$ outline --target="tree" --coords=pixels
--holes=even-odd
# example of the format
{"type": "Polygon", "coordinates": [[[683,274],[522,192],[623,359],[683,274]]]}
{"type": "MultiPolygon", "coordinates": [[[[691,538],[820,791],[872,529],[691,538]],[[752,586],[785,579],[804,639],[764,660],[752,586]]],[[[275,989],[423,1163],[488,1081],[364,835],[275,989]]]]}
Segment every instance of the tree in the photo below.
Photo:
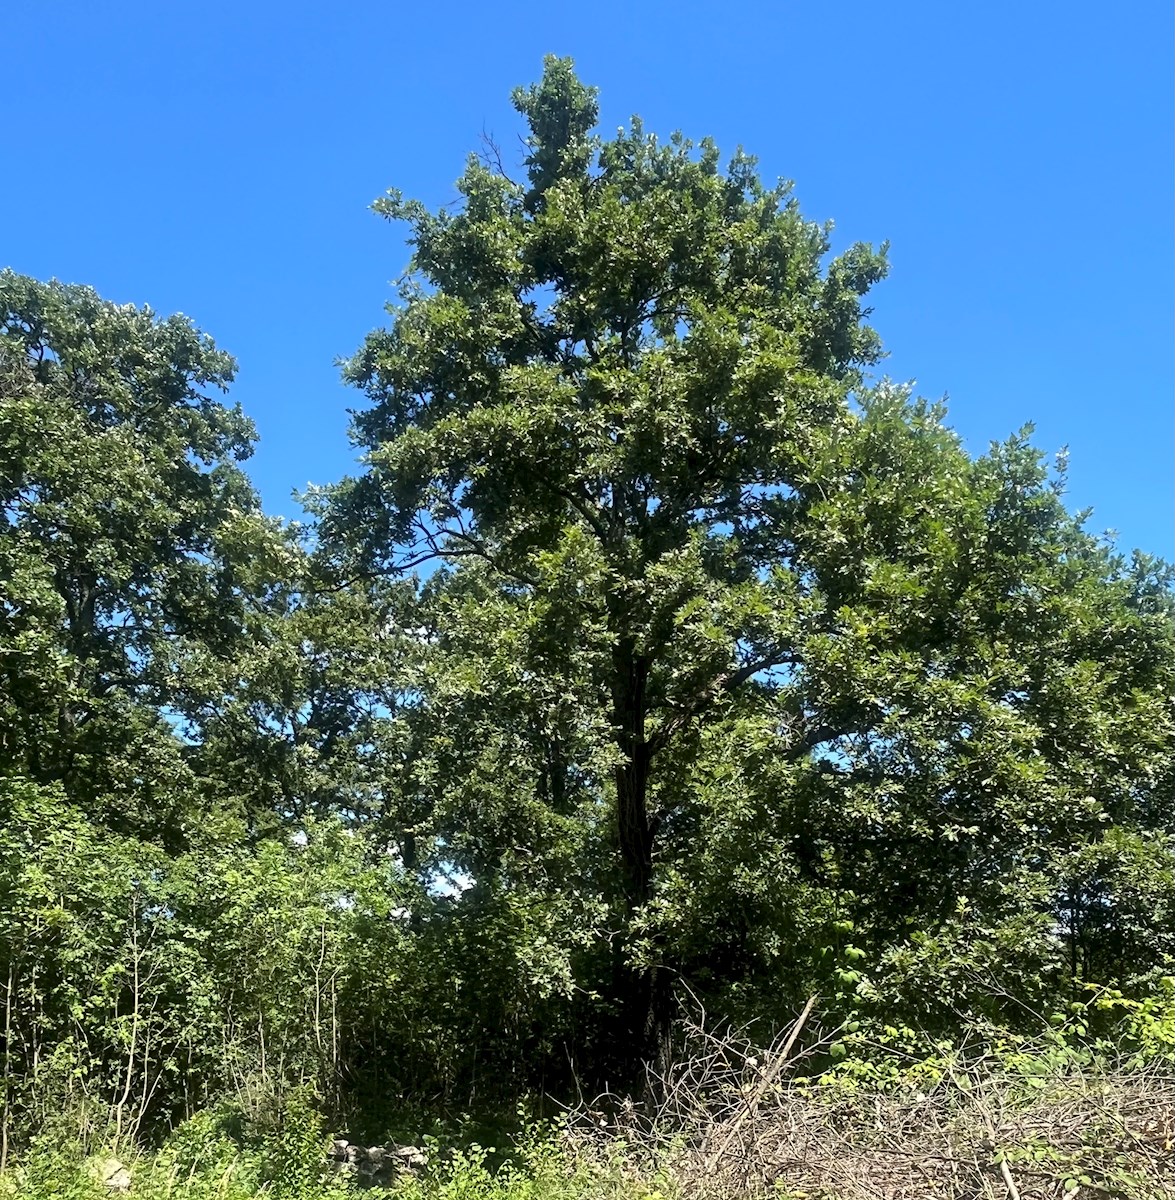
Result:
{"type": "Polygon", "coordinates": [[[252,836],[280,835],[315,819],[334,817],[370,827],[380,816],[401,729],[390,717],[398,710],[403,675],[395,640],[385,636],[389,613],[397,612],[400,588],[373,581],[340,590],[319,587],[313,557],[302,544],[302,530],[293,527],[276,545],[278,555],[242,565],[243,582],[255,600],[237,652],[227,660],[216,646],[192,645],[184,661],[184,674],[196,683],[174,699],[196,737],[188,758],[219,807],[243,814],[252,836]]]}
{"type": "Polygon", "coordinates": [[[250,454],[255,431],[240,410],[215,398],[233,379],[234,362],[181,315],[160,320],[149,310],[103,302],[90,288],[35,281],[6,271],[0,274],[0,559],[0,770],[45,783],[59,782],[88,812],[128,831],[183,840],[193,823],[176,808],[195,787],[179,735],[182,698],[199,686],[184,661],[196,645],[226,661],[239,646],[255,599],[242,584],[259,580],[278,540],[239,464],[250,454]]]}
{"type": "Polygon", "coordinates": [[[999,889],[999,870],[1037,870],[1022,851],[1029,825],[1054,849],[1098,826],[1102,804],[1139,812],[1170,754],[1170,584],[1142,562],[1133,573],[1067,515],[1039,455],[1022,436],[972,462],[935,408],[863,374],[882,354],[861,299],[886,272],[885,253],[860,244],[829,260],[830,231],[803,218],[787,184],[765,187],[741,150],[723,171],[715,144],[646,135],[638,119],[607,143],[594,136],[597,102],[566,61],[549,58],[540,84],[513,96],[528,126],[524,182],[509,177],[494,148],[470,160],[458,184],[462,205],[434,213],[392,191],[375,209],[410,226],[414,255],[389,327],[372,332],[346,370],[371,403],[354,420],[368,469],[340,486],[323,510],[323,538],[349,572],[379,576],[441,564],[421,593],[430,617],[433,673],[419,692],[429,765],[418,792],[431,796],[437,851],[485,885],[515,886],[540,860],[549,883],[607,897],[616,961],[610,996],[620,1013],[622,1057],[647,1056],[664,1044],[672,979],[738,939],[787,947],[780,929],[795,909],[770,892],[769,863],[829,897],[806,943],[830,938],[841,908],[882,900],[873,933],[891,948],[920,916],[953,912],[965,888],[999,889]],[[1077,757],[1093,754],[1072,709],[1083,668],[1110,699],[1116,677],[1146,701],[1148,760],[1124,769],[1113,800],[1078,800],[1077,757]],[[1110,627],[1148,645],[1147,666],[1127,667],[1110,627]],[[716,912],[734,914],[734,925],[716,936],[716,912]],[[1089,618],[1084,642],[1067,623],[1089,618]],[[753,830],[772,830],[772,856],[753,830]],[[547,836],[553,820],[577,836],[547,836]]]}
{"type": "MultiPolygon", "coordinates": [[[[648,796],[655,759],[698,717],[764,673],[792,662],[793,650],[775,613],[795,605],[796,577],[787,570],[787,508],[804,504],[813,462],[850,417],[846,398],[880,348],[862,319],[860,297],[885,271],[883,255],[857,245],[822,269],[829,231],[803,220],[786,184],[767,190],[741,152],[723,174],[714,145],[704,142],[698,156],[680,136],[663,148],[637,124],[604,148],[591,135],[597,104],[566,63],[550,59],[541,85],[514,97],[529,126],[526,187],[485,162],[471,161],[459,185],[465,210],[434,215],[393,195],[376,206],[386,215],[412,222],[416,264],[392,330],[373,334],[348,372],[375,404],[356,421],[358,437],[372,450],[369,474],[341,490],[330,529],[364,528],[366,566],[400,570],[432,558],[484,561],[499,578],[541,602],[558,593],[572,635],[595,631],[593,681],[608,709],[614,749],[615,830],[624,904],[634,917],[651,898],[657,822],[648,796]]],[[[653,968],[631,1022],[646,1035],[664,1023],[664,975],[653,968]]],[[[825,740],[820,726],[797,725],[796,752],[825,740]]]]}
{"type": "Polygon", "coordinates": [[[435,1086],[445,1026],[428,1007],[447,977],[399,914],[409,905],[424,924],[441,901],[404,879],[395,861],[355,826],[382,811],[370,777],[396,724],[372,725],[382,699],[394,704],[395,664],[384,651],[383,626],[402,586],[317,590],[304,530],[266,519],[241,465],[253,448],[253,424],[216,394],[230,384],[235,364],[185,318],[102,301],[90,288],[48,284],[0,272],[0,987],[4,1016],[0,1042],[0,1160],[58,1121],[103,1122],[112,1141],[162,1131],[197,1108],[231,1095],[248,1104],[310,1080],[337,1103],[344,1083],[371,1092],[435,1086]],[[415,1056],[401,1052],[410,1037],[423,1047],[415,1056]]]}

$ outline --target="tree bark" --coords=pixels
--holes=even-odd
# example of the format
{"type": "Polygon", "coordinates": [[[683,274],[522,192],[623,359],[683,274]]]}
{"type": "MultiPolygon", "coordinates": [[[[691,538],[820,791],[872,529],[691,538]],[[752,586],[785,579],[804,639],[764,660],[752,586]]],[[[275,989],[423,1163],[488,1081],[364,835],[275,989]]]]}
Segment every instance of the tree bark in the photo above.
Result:
{"type": "MultiPolygon", "coordinates": [[[[616,683],[613,699],[613,720],[622,761],[615,771],[616,829],[626,918],[630,922],[652,898],[655,830],[649,811],[649,787],[654,750],[646,736],[648,663],[623,642],[615,655],[616,683]]],[[[664,1067],[671,1021],[672,1005],[671,972],[663,961],[641,966],[632,964],[629,945],[621,945],[616,980],[626,1062],[622,1066],[636,1078],[645,1066],[664,1067]]]]}

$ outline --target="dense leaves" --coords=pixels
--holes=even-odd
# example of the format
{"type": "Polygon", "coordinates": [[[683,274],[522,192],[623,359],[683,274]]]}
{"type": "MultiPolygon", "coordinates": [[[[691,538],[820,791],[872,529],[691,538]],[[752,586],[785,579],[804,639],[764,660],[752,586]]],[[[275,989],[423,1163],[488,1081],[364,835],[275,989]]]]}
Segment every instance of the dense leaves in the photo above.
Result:
{"type": "MultiPolygon", "coordinates": [[[[595,98],[563,62],[550,60],[541,84],[514,97],[529,126],[525,181],[513,181],[494,158],[471,159],[458,185],[463,207],[434,213],[393,193],[376,208],[409,223],[415,254],[390,328],[372,333],[348,370],[372,403],[355,421],[369,469],[335,491],[324,522],[346,569],[400,572],[436,559],[445,564],[421,594],[438,634],[421,708],[447,729],[479,729],[429,799],[448,851],[473,878],[489,883],[498,858],[543,859],[554,894],[576,885],[608,905],[599,939],[621,949],[621,973],[582,981],[623,1006],[630,1056],[664,1035],[670,978],[727,992],[753,985],[792,1004],[821,979],[813,953],[829,944],[827,921],[864,921],[874,967],[888,973],[916,931],[958,936],[961,906],[986,920],[993,964],[1002,944],[1027,976],[1072,975],[1075,956],[1112,955],[1086,891],[1074,894],[1072,855],[1113,859],[1128,842],[1162,874],[1171,868],[1167,844],[1172,682],[1170,580],[1156,563],[1123,563],[1063,509],[1059,488],[1023,435],[971,461],[934,408],[862,373],[881,353],[859,299],[885,272],[884,255],[861,245],[828,260],[828,231],[804,220],[786,184],[768,189],[741,152],[724,171],[712,143],[660,142],[635,122],[607,144],[594,138],[595,98]],[[579,871],[553,870],[550,856],[567,851],[579,871]]],[[[864,972],[838,968],[866,997],[864,972]]],[[[426,758],[446,735],[429,727],[426,758]]]]}
{"type": "Polygon", "coordinates": [[[235,364],[182,316],[159,321],[149,310],[106,303],[86,288],[41,284],[6,272],[0,276],[0,615],[3,641],[0,762],[41,782],[61,782],[73,798],[118,825],[154,836],[182,836],[185,819],[174,810],[175,795],[189,782],[179,746],[165,720],[180,692],[183,658],[194,645],[222,656],[234,652],[248,619],[237,566],[268,533],[251,488],[237,463],[251,451],[252,423],[208,393],[228,386],[235,364]]]}
{"type": "Polygon", "coordinates": [[[763,184],[750,157],[631,126],[602,141],[594,92],[554,58],[539,83],[514,95],[528,133],[517,179],[492,144],[465,166],[458,205],[435,212],[391,192],[375,208],[409,226],[413,258],[389,317],[345,368],[367,401],[354,416],[362,473],[308,496],[310,524],[284,527],[264,517],[242,468],[254,431],[222,397],[234,367],[188,320],[104,302],[88,290],[0,274],[0,982],[4,985],[4,1141],[26,1137],[54,1112],[86,1113],[121,1137],[154,1131],[228,1094],[260,1110],[309,1085],[333,1111],[387,1125],[401,1106],[466,1104],[638,1079],[641,1059],[669,1053],[677,1000],[773,1029],[815,992],[827,1017],[954,1037],[981,1021],[1007,1027],[1043,1019],[1099,983],[1144,998],[1175,968],[1175,607],[1169,567],[1092,535],[1064,503],[1064,460],[1049,465],[1023,431],[973,457],[940,408],[873,374],[882,352],[863,298],[886,273],[885,252],[860,245],[831,257],[830,230],[804,219],[788,184],[763,184]]]}

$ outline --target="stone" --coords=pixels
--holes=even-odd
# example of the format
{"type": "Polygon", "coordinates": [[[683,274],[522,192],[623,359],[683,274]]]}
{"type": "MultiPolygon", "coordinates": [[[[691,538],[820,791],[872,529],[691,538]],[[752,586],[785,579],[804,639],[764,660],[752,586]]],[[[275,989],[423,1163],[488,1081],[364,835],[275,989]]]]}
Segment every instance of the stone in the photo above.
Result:
{"type": "Polygon", "coordinates": [[[129,1169],[114,1156],[95,1160],[91,1166],[93,1176],[106,1188],[111,1191],[121,1192],[130,1191],[132,1179],[129,1169]]]}
{"type": "Polygon", "coordinates": [[[408,1168],[413,1170],[427,1166],[427,1155],[418,1147],[410,1145],[396,1146],[395,1151],[396,1157],[408,1168]]]}

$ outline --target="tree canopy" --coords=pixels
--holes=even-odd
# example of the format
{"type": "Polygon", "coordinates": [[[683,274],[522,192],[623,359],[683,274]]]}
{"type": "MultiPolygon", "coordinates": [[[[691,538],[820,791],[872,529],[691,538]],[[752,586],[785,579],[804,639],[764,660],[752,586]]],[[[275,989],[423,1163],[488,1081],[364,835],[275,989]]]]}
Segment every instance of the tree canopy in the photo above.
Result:
{"type": "Polygon", "coordinates": [[[979,1022],[1006,1028],[1069,1005],[1092,982],[1148,996],[1175,967],[1175,601],[1170,567],[1093,535],[1066,506],[1064,457],[1049,463],[1024,430],[971,455],[936,405],[885,379],[865,297],[887,272],[884,246],[831,251],[831,229],[804,218],[788,183],[765,184],[748,154],[647,133],[637,118],[609,140],[596,133],[597,99],[565,60],[549,59],[540,82],[513,95],[527,134],[517,172],[491,142],[465,164],[456,205],[434,210],[390,192],[375,210],[408,226],[412,257],[386,324],[370,333],[344,372],[365,397],[352,427],[363,469],[308,496],[308,523],[287,527],[265,517],[244,472],[253,426],[223,398],[234,364],[187,320],[102,301],[91,290],[0,274],[0,982],[5,982],[4,1088],[29,1127],[60,1103],[104,1103],[122,1128],[157,1128],[234,1089],[264,1094],[311,1082],[329,1104],[444,1103],[638,1079],[642,1062],[670,1054],[678,1001],[771,1031],[815,993],[830,1019],[958,1037],[979,1022]]]}
{"type": "MultiPolygon", "coordinates": [[[[608,899],[611,941],[639,968],[644,990],[617,982],[631,1038],[664,1026],[669,977],[687,980],[723,959],[786,979],[798,966],[780,928],[809,907],[808,887],[840,893],[841,916],[872,912],[889,940],[931,921],[951,921],[962,896],[997,914],[1008,892],[1030,892],[1041,928],[1075,903],[1025,846],[1047,857],[1136,828],[1169,747],[1170,611],[1154,563],[1123,564],[1066,513],[1050,475],[1023,433],[973,461],[943,423],[944,412],[864,373],[882,354],[861,299],[886,272],[884,252],[860,244],[829,258],[829,230],[804,219],[787,183],[768,187],[741,151],[722,169],[715,145],[646,134],[638,119],[606,143],[593,134],[597,102],[566,61],[549,60],[541,83],[513,97],[528,126],[525,180],[513,180],[492,154],[471,158],[458,184],[462,207],[433,212],[392,192],[376,210],[409,224],[414,255],[389,327],[372,333],[347,370],[371,401],[354,422],[368,470],[336,491],[323,525],[365,571],[403,571],[435,559],[446,565],[424,590],[453,663],[434,680],[450,723],[455,686],[486,724],[471,761],[446,771],[464,799],[446,812],[445,846],[472,820],[498,856],[536,851],[518,829],[563,816],[595,847],[586,884],[608,899]],[[486,711],[491,703],[527,706],[537,743],[500,742],[510,712],[486,711]],[[1090,691],[1121,707],[1113,728],[1088,724],[1090,691]],[[519,758],[544,765],[518,796],[519,758]]],[[[485,852],[464,864],[474,878],[486,879],[485,852]]]]}
{"type": "Polygon", "coordinates": [[[0,753],[5,769],[42,782],[60,782],[77,801],[126,831],[163,835],[173,795],[185,785],[185,766],[170,724],[184,716],[194,683],[184,665],[196,649],[224,657],[240,647],[248,624],[247,560],[267,537],[267,524],[240,464],[251,452],[255,430],[242,412],[215,397],[231,383],[236,364],[182,315],[160,320],[150,310],[105,303],[89,288],[38,283],[8,272],[0,275],[0,456],[0,548],[3,734],[0,753]]]}

